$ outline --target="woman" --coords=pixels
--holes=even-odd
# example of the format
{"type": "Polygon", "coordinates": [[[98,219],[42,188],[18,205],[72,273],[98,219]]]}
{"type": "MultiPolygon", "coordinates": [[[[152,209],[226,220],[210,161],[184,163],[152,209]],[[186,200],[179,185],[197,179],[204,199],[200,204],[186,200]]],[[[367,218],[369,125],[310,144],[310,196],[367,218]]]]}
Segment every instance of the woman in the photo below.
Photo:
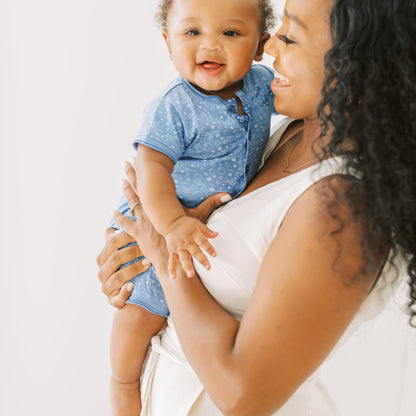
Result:
{"type": "MultiPolygon", "coordinates": [[[[388,316],[395,321],[387,330],[399,330],[400,344],[407,348],[411,342],[410,326],[403,327],[398,302],[410,286],[410,316],[415,319],[416,285],[416,124],[415,118],[416,92],[415,3],[409,0],[389,2],[381,0],[287,0],[282,27],[266,46],[266,52],[274,56],[277,76],[272,84],[277,112],[301,121],[283,124],[275,137],[280,142],[244,194],[215,213],[207,224],[220,234],[214,242],[218,254],[209,272],[195,265],[200,278],[188,279],[178,269],[178,278],[173,281],[168,278],[166,246],[138,205],[135,210],[138,221],[134,223],[117,214],[115,218],[138,242],[145,255],[154,265],[162,284],[171,313],[167,330],[160,336],[154,338],[143,376],[143,415],[158,415],[361,415],[368,414],[409,416],[415,412],[399,394],[408,388],[403,369],[409,364],[403,350],[382,354],[368,367],[366,349],[372,345],[373,330],[388,316]],[[374,370],[391,363],[395,371],[382,378],[374,370]],[[361,372],[351,376],[349,367],[361,372]],[[340,391],[352,393],[348,400],[340,391]]],[[[121,307],[128,295],[128,287],[121,288],[138,270],[118,270],[119,265],[136,256],[140,249],[117,250],[131,240],[125,233],[110,240],[98,258],[103,289],[115,306],[121,307]]],[[[124,190],[131,207],[139,200],[127,182],[124,190]]],[[[130,182],[134,184],[134,173],[129,169],[130,182]]]]}

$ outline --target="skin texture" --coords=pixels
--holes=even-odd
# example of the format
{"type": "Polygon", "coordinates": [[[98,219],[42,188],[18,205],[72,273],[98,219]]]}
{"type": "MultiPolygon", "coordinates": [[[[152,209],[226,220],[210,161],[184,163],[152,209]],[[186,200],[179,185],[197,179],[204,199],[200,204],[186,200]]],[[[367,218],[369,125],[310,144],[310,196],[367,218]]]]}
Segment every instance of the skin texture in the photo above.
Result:
{"type": "MultiPolygon", "coordinates": [[[[180,269],[176,280],[170,280],[167,262],[169,254],[164,240],[151,225],[146,215],[140,208],[135,210],[139,220],[135,223],[116,213],[115,220],[134,237],[147,257],[154,265],[164,290],[177,333],[186,356],[217,407],[226,415],[268,415],[279,409],[300,385],[323,361],[343,333],[374,284],[384,261],[384,256],[374,252],[373,262],[369,266],[362,250],[362,242],[367,224],[351,221],[352,215],[342,196],[345,184],[342,176],[332,177],[331,186],[338,194],[330,211],[343,221],[344,227],[335,239],[332,234],[340,225],[328,212],[322,200],[323,191],[331,198],[331,191],[326,180],[321,180],[301,195],[291,207],[265,255],[248,308],[240,323],[228,315],[209,295],[199,279],[188,279],[180,269]]],[[[246,193],[289,175],[286,171],[289,151],[291,169],[314,159],[312,144],[320,132],[316,111],[323,82],[324,55],[331,45],[328,19],[331,2],[324,0],[289,0],[286,4],[284,25],[266,46],[266,50],[275,57],[274,68],[289,81],[283,89],[274,82],[277,110],[304,120],[294,124],[284,133],[281,143],[252,182],[246,193]],[[302,141],[294,147],[289,143],[299,129],[304,131],[302,141]],[[285,41],[289,33],[296,42],[288,45],[285,41]],[[299,22],[308,27],[308,36],[304,35],[305,29],[299,22]]],[[[105,283],[118,264],[108,265],[108,255],[102,255],[99,259],[100,268],[107,268],[101,277],[105,283]]],[[[127,200],[132,203],[137,199],[132,188],[126,183],[125,190],[127,200]]],[[[108,289],[117,290],[115,285],[109,285],[108,289]]]]}

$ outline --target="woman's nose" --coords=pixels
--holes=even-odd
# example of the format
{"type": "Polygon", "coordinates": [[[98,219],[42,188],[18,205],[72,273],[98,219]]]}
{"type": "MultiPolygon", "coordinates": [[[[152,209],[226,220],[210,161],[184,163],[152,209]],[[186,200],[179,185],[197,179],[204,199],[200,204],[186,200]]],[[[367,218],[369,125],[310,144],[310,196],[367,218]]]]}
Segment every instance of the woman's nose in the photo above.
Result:
{"type": "Polygon", "coordinates": [[[269,38],[265,44],[264,49],[265,53],[277,59],[279,56],[279,54],[278,41],[276,36],[271,36],[273,37],[269,38]]]}

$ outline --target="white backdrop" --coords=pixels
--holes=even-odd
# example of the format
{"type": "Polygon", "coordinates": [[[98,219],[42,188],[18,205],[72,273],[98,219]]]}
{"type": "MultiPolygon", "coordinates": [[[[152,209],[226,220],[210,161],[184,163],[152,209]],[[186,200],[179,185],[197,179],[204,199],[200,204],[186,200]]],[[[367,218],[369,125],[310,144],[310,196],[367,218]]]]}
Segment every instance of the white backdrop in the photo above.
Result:
{"type": "Polygon", "coordinates": [[[101,293],[96,274],[95,258],[103,243],[103,231],[120,194],[121,162],[131,155],[131,141],[139,124],[143,104],[165,85],[175,73],[153,19],[156,1],[125,0],[117,2],[113,0],[1,0],[0,5],[0,216],[1,220],[0,255],[0,416],[85,416],[109,414],[107,389],[109,374],[108,349],[112,310],[101,293]]]}

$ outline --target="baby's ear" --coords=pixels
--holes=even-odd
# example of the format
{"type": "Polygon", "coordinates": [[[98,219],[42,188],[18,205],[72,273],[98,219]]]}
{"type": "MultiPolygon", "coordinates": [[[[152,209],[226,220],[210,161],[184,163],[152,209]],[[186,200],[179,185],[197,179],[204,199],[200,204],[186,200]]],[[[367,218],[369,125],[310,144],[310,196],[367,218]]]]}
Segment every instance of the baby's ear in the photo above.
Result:
{"type": "Polygon", "coordinates": [[[255,61],[261,61],[263,58],[264,48],[265,44],[270,37],[271,37],[270,33],[264,32],[266,33],[263,33],[259,41],[258,47],[254,58],[255,61]]]}
{"type": "Polygon", "coordinates": [[[162,35],[164,39],[168,49],[170,55],[171,54],[172,54],[170,41],[168,31],[164,29],[163,31],[162,29],[162,35]]]}

